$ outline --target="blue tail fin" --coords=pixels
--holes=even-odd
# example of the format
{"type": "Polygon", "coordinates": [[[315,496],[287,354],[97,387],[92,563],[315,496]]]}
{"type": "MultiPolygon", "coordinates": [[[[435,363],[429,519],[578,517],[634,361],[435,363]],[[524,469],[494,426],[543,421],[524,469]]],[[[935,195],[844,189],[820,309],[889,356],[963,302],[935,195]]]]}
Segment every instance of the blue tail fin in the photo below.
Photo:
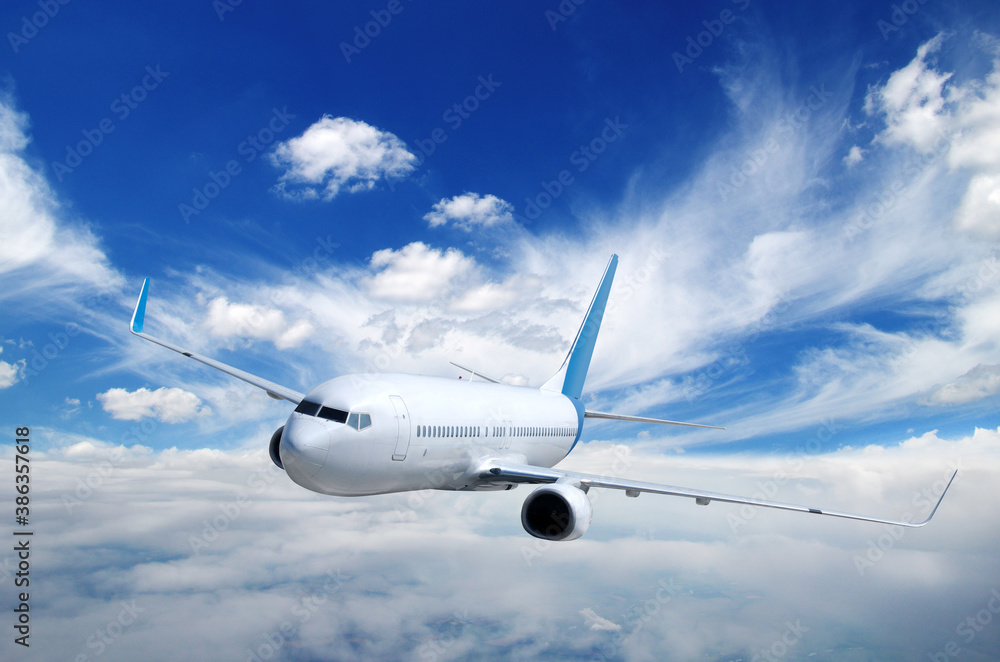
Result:
{"type": "Polygon", "coordinates": [[[558,372],[541,387],[543,390],[560,392],[576,400],[581,399],[584,384],[605,310],[619,257],[615,254],[611,257],[601,282],[593,298],[586,315],[567,356],[558,372]]]}

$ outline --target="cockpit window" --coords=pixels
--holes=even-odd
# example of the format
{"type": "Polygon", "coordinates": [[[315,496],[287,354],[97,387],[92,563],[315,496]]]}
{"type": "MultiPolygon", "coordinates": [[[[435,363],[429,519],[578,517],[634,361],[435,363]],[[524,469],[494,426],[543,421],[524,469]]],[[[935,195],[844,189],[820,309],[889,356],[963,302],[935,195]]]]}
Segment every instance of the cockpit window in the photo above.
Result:
{"type": "Polygon", "coordinates": [[[359,430],[363,430],[371,426],[371,418],[369,414],[353,412],[348,415],[347,422],[348,426],[359,430]]]}
{"type": "Polygon", "coordinates": [[[348,416],[348,412],[330,407],[322,406],[317,415],[320,417],[339,423],[345,423],[348,416]]]}
{"type": "Polygon", "coordinates": [[[313,402],[306,400],[302,400],[294,411],[296,412],[305,414],[311,416],[316,416],[321,406],[319,403],[313,402]]]}

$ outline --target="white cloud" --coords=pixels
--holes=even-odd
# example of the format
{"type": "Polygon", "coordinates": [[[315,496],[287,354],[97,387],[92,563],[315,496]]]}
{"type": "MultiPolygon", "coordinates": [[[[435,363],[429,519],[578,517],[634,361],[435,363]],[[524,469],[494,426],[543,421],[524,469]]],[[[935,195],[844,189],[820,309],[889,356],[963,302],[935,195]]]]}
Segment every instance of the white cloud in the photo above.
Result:
{"type": "Polygon", "coordinates": [[[122,388],[112,388],[96,396],[101,403],[104,410],[118,420],[140,420],[144,418],[154,418],[165,423],[183,423],[196,417],[210,414],[211,410],[202,406],[201,400],[193,393],[177,388],[162,387],[152,391],[144,387],[132,392],[122,388]]]}
{"type": "Polygon", "coordinates": [[[208,315],[206,322],[210,334],[215,337],[257,338],[272,341],[278,349],[294,348],[300,345],[316,331],[314,327],[307,319],[301,319],[290,325],[281,311],[258,305],[230,303],[225,297],[218,297],[209,304],[208,315]]]}
{"type": "Polygon", "coordinates": [[[966,168],[973,174],[955,216],[956,225],[961,229],[991,238],[1000,236],[1000,111],[1000,60],[993,60],[993,69],[984,79],[958,83],[952,73],[937,72],[928,62],[928,56],[940,49],[945,36],[940,35],[920,46],[916,57],[906,66],[892,74],[885,85],[872,88],[865,99],[868,113],[883,115],[887,126],[877,139],[887,144],[909,145],[922,152],[945,151],[951,168],[966,168]]]}
{"type": "Polygon", "coordinates": [[[591,608],[585,608],[579,612],[584,618],[585,624],[589,630],[614,632],[623,629],[620,625],[600,616],[591,608]]]}
{"type": "Polygon", "coordinates": [[[944,36],[940,34],[919,47],[917,55],[909,64],[891,74],[886,84],[869,90],[864,108],[870,113],[880,112],[885,114],[887,127],[879,138],[888,144],[910,144],[922,151],[929,151],[947,133],[948,117],[945,110],[944,85],[953,75],[940,73],[928,66],[927,57],[940,49],[944,36]]]}
{"type": "Polygon", "coordinates": [[[996,174],[981,174],[973,177],[959,207],[955,217],[956,224],[961,230],[971,231],[984,236],[994,238],[1000,237],[1000,173],[996,174]]]}
{"type": "Polygon", "coordinates": [[[286,170],[279,180],[278,189],[284,195],[295,198],[315,198],[332,199],[343,189],[353,192],[371,189],[379,179],[403,177],[415,168],[416,156],[409,152],[403,142],[393,134],[362,122],[344,117],[324,116],[299,136],[278,144],[272,157],[273,165],[286,170]]]}
{"type": "Polygon", "coordinates": [[[56,196],[41,173],[34,169],[25,159],[24,152],[29,142],[27,114],[17,111],[11,98],[0,94],[0,234],[3,238],[3,249],[0,253],[0,277],[5,281],[0,298],[10,297],[38,289],[50,290],[54,286],[77,288],[96,287],[106,290],[120,283],[120,278],[109,265],[96,236],[83,224],[70,222],[65,219],[56,196]]]}
{"type": "Polygon", "coordinates": [[[368,292],[375,298],[401,301],[424,302],[443,297],[468,286],[466,279],[475,272],[475,262],[454,248],[443,250],[432,248],[421,242],[414,242],[398,250],[386,249],[375,252],[370,259],[370,267],[379,271],[367,281],[368,292]]]}
{"type": "Polygon", "coordinates": [[[490,194],[482,196],[476,193],[468,192],[448,199],[443,199],[434,205],[433,211],[424,216],[430,227],[437,227],[450,223],[466,231],[470,231],[476,227],[488,227],[513,221],[513,205],[490,194]]]}
{"type": "Polygon", "coordinates": [[[958,405],[977,401],[995,394],[1000,393],[1000,364],[988,365],[980,364],[951,383],[940,387],[933,391],[927,399],[929,405],[958,405]]]}
{"type": "MultiPolygon", "coordinates": [[[[977,430],[974,435],[948,442],[930,433],[896,445],[789,458],[630,452],[600,441],[581,445],[567,461],[575,469],[738,493],[767,489],[779,500],[894,517],[921,513],[953,463],[963,468],[930,525],[901,531],[867,523],[714,503],[700,508],[690,500],[649,495],[633,500],[616,491],[590,490],[595,519],[585,537],[569,543],[541,543],[522,531],[517,514],[530,486],[507,492],[465,493],[431,492],[356,498],[325,497],[300,489],[271,464],[261,441],[253,451],[157,450],[69,438],[37,458],[37,500],[54,505],[35,524],[36,537],[46,540],[45,582],[32,604],[32,621],[46,636],[31,639],[38,659],[72,659],[93,653],[87,638],[114,622],[127,604],[138,614],[117,624],[101,660],[244,659],[259,647],[273,660],[292,655],[312,659],[466,659],[499,650],[510,659],[538,659],[551,654],[591,660],[597,651],[611,659],[719,659],[770,648],[797,621],[809,631],[794,642],[795,657],[828,659],[849,640],[851,648],[842,658],[889,659],[900,650],[937,651],[954,638],[956,625],[985,608],[1000,567],[995,543],[1000,511],[980,507],[1000,479],[997,430],[977,430]],[[892,610],[894,627],[884,627],[886,610],[892,610]]],[[[984,627],[969,648],[985,658],[1000,645],[1000,629],[984,627]]],[[[12,582],[17,560],[10,551],[0,556],[0,583],[12,582]]],[[[0,454],[0,471],[12,472],[12,449],[0,454]]],[[[13,650],[11,637],[0,648],[13,650]]]]}
{"type": "Polygon", "coordinates": [[[846,166],[850,167],[859,163],[863,160],[865,152],[860,146],[854,145],[849,150],[848,154],[845,156],[843,161],[846,166]]]}
{"type": "MultiPolygon", "coordinates": [[[[25,365],[24,359],[13,364],[0,360],[0,389],[10,387],[18,381],[25,365]]],[[[4,352],[2,346],[0,346],[0,353],[4,352]]]]}

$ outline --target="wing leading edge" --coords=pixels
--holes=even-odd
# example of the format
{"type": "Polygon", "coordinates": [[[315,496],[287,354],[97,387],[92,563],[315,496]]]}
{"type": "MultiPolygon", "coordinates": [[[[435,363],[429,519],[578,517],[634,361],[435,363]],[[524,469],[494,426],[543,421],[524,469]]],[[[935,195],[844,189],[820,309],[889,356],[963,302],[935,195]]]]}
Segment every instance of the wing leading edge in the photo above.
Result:
{"type": "Polygon", "coordinates": [[[764,507],[907,527],[922,527],[931,520],[958,472],[955,471],[928,517],[922,522],[911,522],[873,517],[856,514],[712,492],[625,479],[570,472],[557,469],[493,461],[480,472],[480,477],[491,481],[504,480],[514,483],[569,483],[585,489],[593,487],[624,490],[627,496],[637,497],[641,492],[694,498],[698,505],[707,505],[712,501],[716,501],[764,507]]]}
{"type": "Polygon", "coordinates": [[[159,345],[221,371],[266,391],[269,396],[276,399],[283,399],[298,404],[304,398],[304,394],[212,359],[192,352],[173,344],[154,337],[143,332],[145,311],[150,281],[148,276],[144,281],[129,327],[131,333],[159,345]]]}

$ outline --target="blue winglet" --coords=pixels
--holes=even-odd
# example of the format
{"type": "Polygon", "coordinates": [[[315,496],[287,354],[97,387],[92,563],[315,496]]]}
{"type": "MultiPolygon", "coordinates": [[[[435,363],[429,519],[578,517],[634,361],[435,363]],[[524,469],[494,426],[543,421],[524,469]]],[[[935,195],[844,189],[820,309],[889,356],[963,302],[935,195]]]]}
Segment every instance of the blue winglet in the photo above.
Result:
{"type": "Polygon", "coordinates": [[[581,398],[584,384],[591,360],[610,292],[619,257],[615,254],[610,259],[599,287],[594,296],[587,313],[561,369],[541,388],[560,392],[577,401],[581,398]]]}
{"type": "Polygon", "coordinates": [[[145,311],[150,279],[146,277],[143,284],[132,318],[130,325],[130,329],[132,333],[138,334],[143,332],[143,326],[145,311]]]}

